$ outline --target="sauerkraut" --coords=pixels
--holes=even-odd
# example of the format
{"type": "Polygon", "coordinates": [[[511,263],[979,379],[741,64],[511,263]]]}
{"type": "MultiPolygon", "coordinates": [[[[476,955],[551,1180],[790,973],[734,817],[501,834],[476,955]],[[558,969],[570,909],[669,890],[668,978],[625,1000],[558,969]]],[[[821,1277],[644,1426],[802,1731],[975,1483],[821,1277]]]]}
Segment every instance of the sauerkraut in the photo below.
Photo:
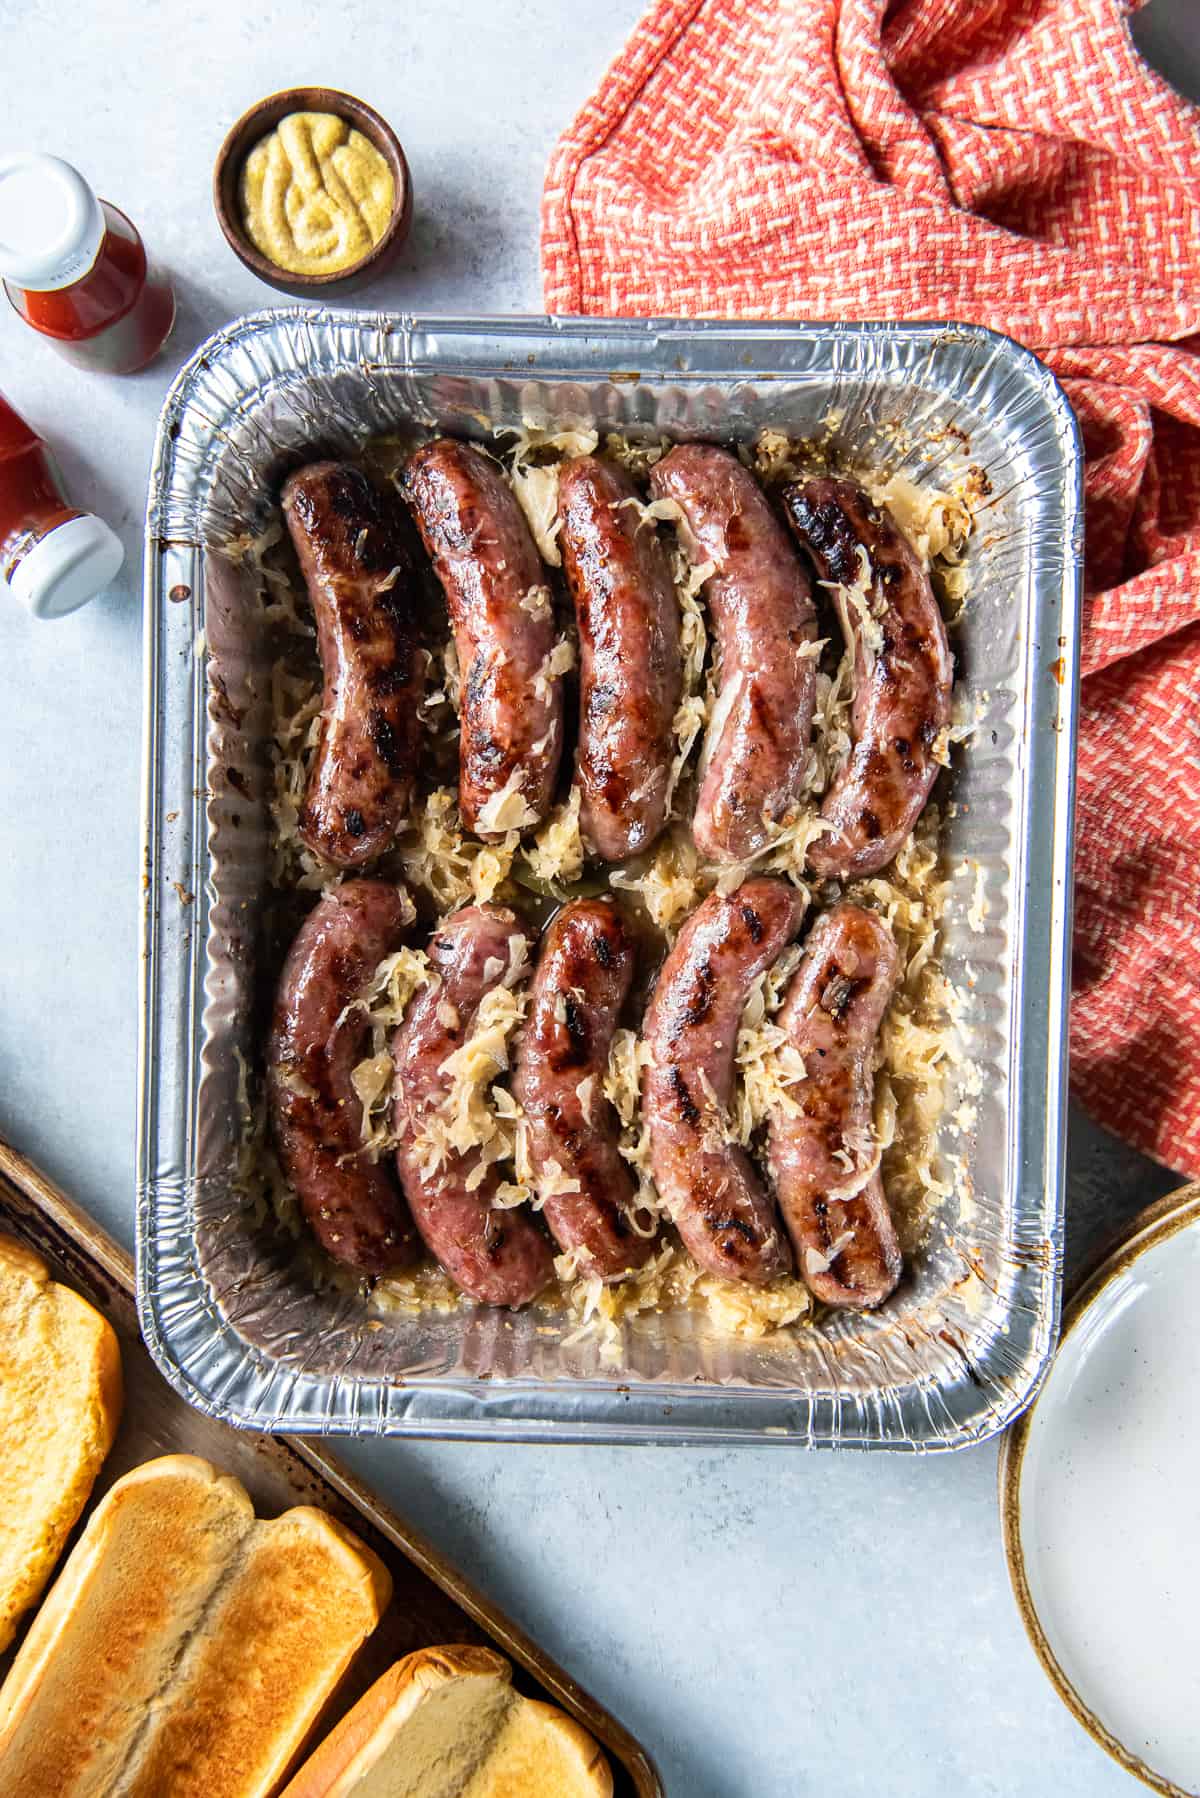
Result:
{"type": "Polygon", "coordinates": [[[395,1070],[389,1050],[390,1035],[401,1021],[413,994],[430,979],[430,968],[425,952],[404,946],[381,961],[362,993],[345,1010],[343,1018],[350,1012],[363,1012],[371,1031],[370,1051],[353,1067],[350,1080],[363,1109],[361,1129],[362,1153],[373,1162],[396,1145],[390,1122],[390,1104],[395,1070]]]}
{"type": "Polygon", "coordinates": [[[485,843],[463,831],[456,795],[449,787],[437,787],[415,805],[393,851],[406,880],[428,895],[439,913],[447,913],[466,903],[491,901],[509,877],[519,842],[518,830],[509,830],[500,842],[485,843]]]}
{"type": "Polygon", "coordinates": [[[733,1110],[734,1133],[737,1141],[746,1147],[775,1110],[796,1116],[801,1109],[795,1090],[806,1075],[804,1062],[775,1020],[787,985],[803,956],[800,944],[793,944],[753,984],[739,1024],[735,1054],[739,1083],[733,1110]]]}
{"type": "Polygon", "coordinates": [[[585,851],[580,828],[581,790],[574,782],[567,799],[552,809],[550,816],[536,832],[523,853],[526,866],[534,879],[553,892],[560,893],[580,878],[584,869],[585,851]]]}
{"type": "Polygon", "coordinates": [[[270,806],[273,827],[271,846],[270,880],[280,890],[292,886],[320,892],[339,881],[341,872],[308,847],[300,837],[298,827],[308,785],[309,772],[321,735],[321,693],[312,680],[292,672],[282,658],[272,666],[270,694],[272,733],[269,749],[272,779],[270,806]]]}
{"type": "Polygon", "coordinates": [[[623,1329],[643,1315],[668,1315],[691,1309],[705,1315],[717,1331],[759,1340],[777,1329],[810,1320],[813,1309],[811,1296],[800,1280],[784,1276],[766,1288],[755,1288],[704,1272],[675,1240],[665,1240],[643,1268],[619,1284],[606,1286],[596,1275],[577,1274],[574,1257],[560,1257],[556,1264],[572,1326],[562,1338],[562,1347],[596,1339],[601,1363],[616,1366],[623,1360],[623,1329]]]}
{"type": "Polygon", "coordinates": [[[527,422],[520,431],[506,430],[500,436],[514,439],[511,448],[510,481],[543,560],[551,567],[561,567],[561,556],[558,546],[558,466],[560,459],[593,453],[598,443],[598,433],[590,427],[549,430],[527,422]]]}
{"type": "Polygon", "coordinates": [[[701,900],[714,881],[700,860],[689,832],[673,825],[662,836],[655,848],[609,874],[611,886],[637,900],[654,926],[669,938],[673,938],[679,926],[701,900]]]}
{"type": "MultiPolygon", "coordinates": [[[[652,850],[607,871],[608,880],[668,944],[707,892],[730,892],[755,872],[782,873],[818,908],[845,895],[885,916],[900,948],[902,976],[880,1034],[873,1131],[843,1147],[848,1191],[880,1162],[906,1254],[917,1252],[932,1209],[949,1193],[966,1194],[966,1162],[945,1140],[974,1128],[981,1078],[963,1057],[957,1022],[963,1000],[940,969],[939,930],[950,882],[939,857],[940,809],[931,804],[891,865],[878,876],[842,887],[816,885],[806,870],[806,850],[822,829],[819,801],[849,753],[854,669],[851,652],[819,639],[813,746],[801,805],[778,825],[767,849],[746,866],[715,866],[700,858],[688,827],[704,737],[715,729],[716,675],[702,594],[713,565],[692,563],[679,537],[675,502],[637,500],[638,527],[663,532],[680,607],[684,692],[675,717],[671,823],[652,850]],[[946,1118],[945,1086],[953,1070],[960,1093],[946,1118]]],[[[797,1277],[759,1289],[702,1273],[675,1237],[654,1185],[640,1091],[648,1051],[635,1030],[618,1029],[603,1080],[588,1075],[578,1094],[588,1116],[611,1103],[640,1206],[661,1234],[646,1268],[616,1286],[604,1286],[576,1253],[556,1257],[557,1288],[542,1303],[566,1309],[565,1342],[598,1341],[601,1361],[621,1361],[623,1332],[649,1314],[700,1310],[715,1330],[754,1338],[814,1320],[813,1300],[797,1277]]],[[[464,832],[453,787],[425,775],[395,847],[370,872],[411,886],[426,917],[441,917],[465,903],[516,898],[523,886],[559,899],[590,890],[576,783],[539,824],[515,775],[484,809],[483,827],[503,834],[488,844],[464,832]]],[[[310,609],[290,565],[282,525],[274,518],[262,531],[231,540],[223,553],[254,572],[263,621],[278,634],[280,653],[270,674],[271,882],[276,888],[319,891],[345,877],[301,844],[297,826],[320,733],[320,685],[310,609]]],[[[532,1204],[577,1185],[567,1170],[544,1170],[535,1196],[525,1121],[510,1085],[512,1051],[527,1006],[528,956],[523,946],[485,997],[468,1038],[446,1061],[447,1092],[417,1146],[431,1180],[450,1155],[478,1154],[474,1179],[496,1175],[496,1205],[532,1204]]],[[[706,1106],[713,1130],[760,1158],[771,1113],[797,1109],[806,1069],[775,1020],[802,953],[797,944],[755,982],[740,1019],[735,1046],[736,1082],[729,1106],[706,1106]]],[[[944,609],[952,614],[966,596],[965,546],[986,479],[975,470],[949,490],[917,485],[901,473],[851,469],[877,503],[885,504],[930,570],[944,609]]],[[[373,1159],[393,1150],[389,1038],[416,992],[432,978],[424,953],[408,946],[383,961],[357,1001],[370,1029],[352,1081],[363,1108],[361,1153],[373,1159]]],[[[557,466],[598,446],[594,429],[526,426],[497,449],[547,566],[558,568],[557,466]]],[[[298,1207],[269,1144],[263,1100],[243,1065],[238,1081],[244,1144],[238,1177],[260,1215],[278,1215],[319,1280],[350,1284],[353,1277],[324,1263],[300,1224],[298,1207]]],[[[836,418],[810,441],[767,430],[738,453],[767,486],[835,466],[836,418]]],[[[422,717],[433,765],[444,769],[457,732],[458,672],[451,638],[433,643],[422,717]]],[[[463,1301],[444,1273],[427,1263],[376,1285],[373,1304],[405,1314],[454,1309],[463,1301]]],[[[535,682],[543,699],[577,660],[571,620],[550,574],[518,602],[535,618],[558,611],[560,633],[535,682]]],[[[871,655],[880,645],[866,554],[839,596],[871,655]]],[[[607,435],[603,448],[642,482],[667,441],[607,435]]],[[[945,763],[978,723],[961,697],[934,753],[945,763]]],[[[985,928],[986,892],[978,870],[967,922],[985,928]]]]}
{"type": "Polygon", "coordinates": [[[531,1198],[529,1183],[517,1175],[518,1155],[524,1161],[521,1111],[512,1095],[498,1083],[509,1071],[512,1040],[525,1015],[527,996],[520,985],[528,966],[528,943],[523,936],[514,936],[510,943],[510,960],[495,986],[485,993],[466,1039],[441,1065],[448,1086],[440,1106],[427,1118],[411,1149],[424,1176],[434,1183],[446,1163],[477,1152],[478,1159],[467,1181],[468,1189],[480,1186],[493,1164],[511,1163],[515,1177],[502,1182],[496,1198],[499,1205],[516,1204],[531,1198]]]}
{"type": "Polygon", "coordinates": [[[697,596],[715,569],[711,562],[692,564],[682,544],[677,541],[672,560],[672,570],[680,611],[680,643],[682,667],[682,695],[673,720],[676,749],[669,774],[668,789],[669,810],[674,810],[674,799],[689,758],[711,715],[714,694],[705,681],[708,638],[704,613],[697,596]]]}

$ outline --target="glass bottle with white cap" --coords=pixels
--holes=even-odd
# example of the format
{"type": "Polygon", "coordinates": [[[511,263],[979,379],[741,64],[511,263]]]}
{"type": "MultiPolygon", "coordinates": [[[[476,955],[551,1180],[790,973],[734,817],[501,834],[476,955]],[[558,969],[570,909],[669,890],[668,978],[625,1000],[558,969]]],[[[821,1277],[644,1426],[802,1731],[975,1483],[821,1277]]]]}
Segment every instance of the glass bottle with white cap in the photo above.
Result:
{"type": "Polygon", "coordinates": [[[102,519],[72,507],[56,464],[46,444],[0,394],[0,572],[13,595],[37,617],[54,618],[72,612],[110,585],[123,563],[123,550],[119,539],[102,519]]]}
{"type": "Polygon", "coordinates": [[[126,374],[146,365],[163,345],[175,321],[175,300],[170,282],[149,264],[141,237],[129,219],[110,203],[99,199],[76,169],[57,157],[35,152],[22,152],[0,157],[0,275],[12,305],[26,323],[53,342],[56,349],[79,368],[126,374]]]}

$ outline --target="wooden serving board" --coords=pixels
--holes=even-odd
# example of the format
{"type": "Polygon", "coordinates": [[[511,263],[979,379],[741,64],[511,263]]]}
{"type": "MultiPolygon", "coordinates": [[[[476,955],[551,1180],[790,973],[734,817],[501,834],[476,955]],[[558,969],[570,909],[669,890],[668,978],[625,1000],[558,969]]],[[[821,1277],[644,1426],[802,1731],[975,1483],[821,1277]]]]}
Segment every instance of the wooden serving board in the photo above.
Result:
{"type": "MultiPolygon", "coordinates": [[[[18,1237],[43,1257],[57,1279],[81,1292],[110,1320],[121,1342],[126,1399],[119,1433],[92,1495],[94,1503],[123,1472],[155,1456],[181,1451],[205,1457],[243,1481],[260,1515],[273,1515],[297,1503],[318,1505],[354,1529],[386,1563],[395,1584],[391,1604],[339,1691],[329,1728],[392,1661],[421,1646],[471,1642],[492,1646],[511,1658],[520,1690],[558,1704],[578,1719],[605,1746],[619,1798],[666,1798],[657,1770],[635,1739],[432,1546],[346,1471],[318,1440],[246,1434],[202,1415],[178,1396],[159,1373],[140,1337],[136,1314],[133,1267],[128,1254],[26,1160],[0,1138],[0,1230],[18,1237]]],[[[0,1658],[0,1679],[6,1673],[12,1651],[0,1658]]]]}

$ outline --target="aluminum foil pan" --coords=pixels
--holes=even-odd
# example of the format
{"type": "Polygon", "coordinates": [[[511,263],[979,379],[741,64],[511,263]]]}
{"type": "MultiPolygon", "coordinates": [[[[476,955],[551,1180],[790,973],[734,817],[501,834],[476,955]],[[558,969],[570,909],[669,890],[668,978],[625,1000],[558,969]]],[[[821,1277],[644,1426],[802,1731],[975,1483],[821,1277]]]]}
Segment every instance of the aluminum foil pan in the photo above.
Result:
{"type": "Polygon", "coordinates": [[[445,318],[276,309],[241,320],[211,339],[178,376],[163,409],[150,479],[146,552],[145,841],[137,1263],[141,1328],[162,1372],[202,1410],[258,1430],[580,1441],[735,1440],[945,1450],[998,1432],[1032,1396],[1056,1337],[1062,1245],[1065,1039],[1081,518],[1079,443],[1072,413],[1054,378],[1029,352],[979,327],[445,318]],[[893,469],[942,483],[976,463],[993,490],[970,544],[972,594],[955,653],[982,722],[958,762],[946,851],[955,873],[943,931],[948,975],[973,982],[966,1047],[984,1080],[969,1151],[970,1194],[946,1201],[903,1292],[881,1312],[753,1341],[719,1334],[693,1315],[627,1322],[616,1368],[552,1316],[467,1307],[455,1314],[377,1319],[356,1296],[310,1288],[272,1232],[256,1226],[237,1190],[237,1054],[256,1055],[255,923],[267,876],[266,723],[247,678],[266,671],[247,580],[216,547],[265,521],[285,470],[311,454],[341,453],[413,419],[468,436],[495,425],[587,419],[607,428],[659,427],[683,437],[751,438],[767,425],[803,435],[834,417],[841,448],[865,457],[884,432],[893,469]]]}

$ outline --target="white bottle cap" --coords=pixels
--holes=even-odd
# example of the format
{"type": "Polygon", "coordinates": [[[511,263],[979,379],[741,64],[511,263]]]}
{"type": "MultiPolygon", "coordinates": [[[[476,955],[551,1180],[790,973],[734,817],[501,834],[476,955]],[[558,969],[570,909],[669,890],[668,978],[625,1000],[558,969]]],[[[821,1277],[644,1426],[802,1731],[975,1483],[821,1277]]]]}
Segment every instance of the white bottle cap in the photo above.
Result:
{"type": "Polygon", "coordinates": [[[84,515],[65,521],[32,546],[20,559],[8,582],[13,595],[38,618],[57,618],[76,610],[110,585],[122,565],[124,553],[120,540],[105,522],[93,515],[84,515]]]}
{"type": "Polygon", "coordinates": [[[80,173],[60,158],[34,152],[20,152],[0,158],[0,275],[19,286],[36,291],[48,291],[70,286],[84,275],[97,259],[107,227],[99,201],[80,173]]]}

